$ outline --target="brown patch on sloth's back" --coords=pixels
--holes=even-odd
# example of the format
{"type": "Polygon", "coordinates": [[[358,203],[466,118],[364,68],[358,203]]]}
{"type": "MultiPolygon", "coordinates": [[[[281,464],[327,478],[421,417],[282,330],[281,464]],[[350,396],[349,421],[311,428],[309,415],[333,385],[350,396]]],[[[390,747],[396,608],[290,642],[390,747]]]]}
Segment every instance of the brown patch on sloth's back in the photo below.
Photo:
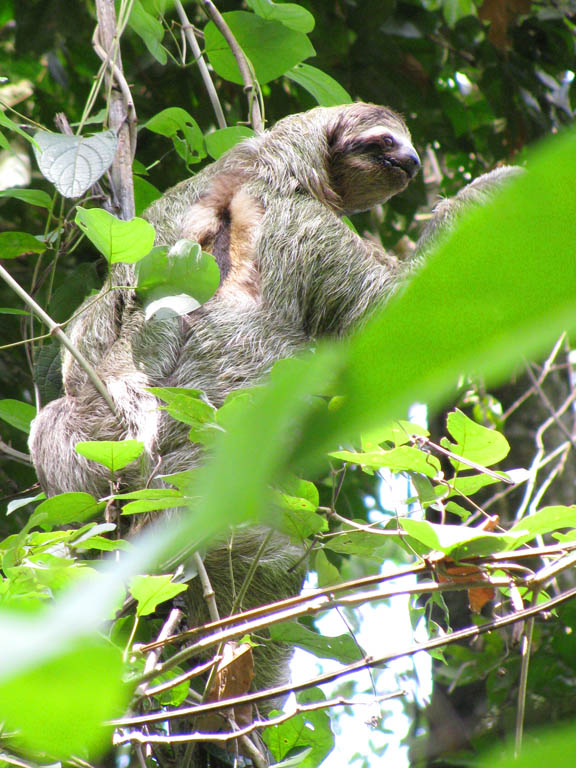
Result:
{"type": "Polygon", "coordinates": [[[243,188],[244,178],[223,174],[215,178],[208,191],[187,213],[183,225],[183,237],[195,240],[201,245],[202,249],[213,255],[220,269],[220,283],[219,294],[255,299],[259,296],[257,269],[254,260],[254,248],[263,214],[263,208],[259,201],[248,194],[243,188]]]}

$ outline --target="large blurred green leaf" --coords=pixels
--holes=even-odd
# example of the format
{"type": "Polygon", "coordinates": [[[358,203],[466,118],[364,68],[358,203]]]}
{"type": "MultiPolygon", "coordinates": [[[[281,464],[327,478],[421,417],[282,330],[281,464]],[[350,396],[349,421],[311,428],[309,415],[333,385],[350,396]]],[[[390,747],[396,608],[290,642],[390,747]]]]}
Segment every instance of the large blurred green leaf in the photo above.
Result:
{"type": "Polygon", "coordinates": [[[71,638],[69,644],[63,637],[56,644],[50,632],[51,622],[47,620],[44,631],[39,631],[38,621],[26,621],[4,614],[0,618],[0,630],[6,640],[12,637],[22,650],[21,665],[3,664],[1,668],[0,689],[0,708],[5,729],[18,731],[17,739],[26,751],[47,752],[50,757],[58,759],[102,752],[110,742],[111,729],[103,726],[105,720],[120,712],[128,700],[130,692],[121,681],[122,662],[121,651],[102,638],[71,638]]]}

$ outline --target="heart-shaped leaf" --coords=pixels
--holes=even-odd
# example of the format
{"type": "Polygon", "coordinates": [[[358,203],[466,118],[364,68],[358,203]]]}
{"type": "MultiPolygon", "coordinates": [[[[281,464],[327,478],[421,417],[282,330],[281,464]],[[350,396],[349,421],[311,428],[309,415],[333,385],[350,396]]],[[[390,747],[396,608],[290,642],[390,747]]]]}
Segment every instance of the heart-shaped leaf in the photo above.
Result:
{"type": "Polygon", "coordinates": [[[118,141],[114,131],[108,130],[86,138],[39,131],[34,136],[37,145],[34,150],[40,171],[56,188],[64,197],[78,198],[106,172],[114,160],[118,141]]]}

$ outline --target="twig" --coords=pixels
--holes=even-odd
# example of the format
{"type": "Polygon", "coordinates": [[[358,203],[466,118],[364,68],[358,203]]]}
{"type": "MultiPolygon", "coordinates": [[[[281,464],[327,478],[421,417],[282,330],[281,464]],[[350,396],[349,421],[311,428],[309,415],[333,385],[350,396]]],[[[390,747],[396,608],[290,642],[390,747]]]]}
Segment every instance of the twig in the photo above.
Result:
{"type": "MultiPolygon", "coordinates": [[[[167,619],[161,629],[158,635],[158,641],[162,641],[171,635],[182,617],[182,612],[177,609],[172,609],[167,619]]],[[[161,652],[160,648],[151,651],[147,657],[144,669],[145,673],[153,670],[157,663],[161,652]]],[[[146,688],[146,684],[141,689],[136,692],[141,695],[150,695],[146,688]]]]}
{"type": "Polygon", "coordinates": [[[0,438],[0,452],[4,454],[13,460],[27,465],[31,465],[31,459],[29,455],[25,453],[13,448],[5,442],[0,438]]]}
{"type": "MultiPolygon", "coordinates": [[[[176,637],[167,638],[165,645],[183,641],[202,632],[214,632],[248,620],[273,614],[286,608],[305,604],[321,596],[333,597],[343,592],[357,590],[398,579],[408,575],[419,575],[432,570],[432,566],[426,563],[419,563],[415,565],[398,568],[388,573],[374,575],[352,580],[325,588],[310,590],[304,594],[265,605],[224,618],[219,621],[193,628],[181,633],[176,637]]],[[[564,555],[576,549],[576,543],[561,543],[543,547],[528,547],[511,552],[495,553],[489,556],[475,556],[461,560],[461,564],[489,565],[514,558],[515,559],[542,557],[553,555],[564,555]]],[[[133,650],[145,654],[159,645],[155,642],[139,646],[135,646],[133,650]]],[[[398,590],[392,594],[403,594],[404,590],[398,590]]]]}
{"type": "Polygon", "coordinates": [[[216,655],[206,663],[195,667],[182,674],[156,686],[145,689],[144,694],[149,697],[155,696],[195,677],[199,677],[220,663],[222,656],[216,655]]]}
{"type": "MultiPolygon", "coordinates": [[[[565,338],[565,334],[562,334],[555,344],[549,356],[545,361],[537,378],[535,383],[539,386],[541,386],[551,369],[565,338]]],[[[502,414],[501,419],[505,422],[509,416],[523,404],[535,391],[535,386],[533,385],[527,390],[502,414]]]]}
{"type": "Polygon", "coordinates": [[[180,18],[182,29],[191,48],[194,60],[197,64],[216,117],[219,128],[222,129],[227,127],[225,116],[209,71],[194,33],[194,29],[189,20],[180,0],[174,0],[174,6],[180,18]]]}
{"type": "Polygon", "coordinates": [[[257,552],[253,558],[248,571],[240,588],[234,600],[231,613],[233,613],[242,605],[244,598],[259,565],[265,550],[274,532],[270,529],[262,541],[257,552]]]}
{"type": "MultiPolygon", "coordinates": [[[[482,579],[471,579],[465,582],[425,582],[406,587],[389,590],[375,591],[336,599],[331,595],[318,596],[303,606],[292,607],[255,619],[241,623],[228,629],[219,631],[205,637],[175,654],[163,664],[157,666],[154,672],[141,676],[138,682],[143,682],[167,671],[212,646],[238,638],[261,629],[277,625],[304,616],[311,616],[339,606],[351,607],[370,602],[383,600],[401,595],[442,593],[446,591],[455,591],[490,586],[504,588],[510,585],[511,579],[507,577],[489,577],[482,579]]],[[[520,586],[524,580],[519,580],[520,586]]]]}
{"type": "Polygon", "coordinates": [[[237,63],[244,86],[244,90],[248,95],[250,111],[250,116],[252,128],[258,133],[263,132],[263,121],[258,96],[259,91],[257,82],[254,76],[251,65],[226,22],[212,1],[213,0],[200,0],[200,3],[209,17],[213,22],[226,41],[237,63]]]}
{"type": "Polygon", "coordinates": [[[2,265],[0,265],[0,276],[24,302],[34,313],[37,317],[45,323],[50,330],[51,334],[57,338],[61,342],[77,361],[83,369],[94,386],[104,399],[114,414],[117,414],[115,405],[104,384],[90,363],[84,356],[72,343],[66,334],[62,331],[60,327],[12,277],[2,265]]]}
{"type": "Polygon", "coordinates": [[[195,716],[222,709],[278,697],[319,685],[332,682],[341,677],[372,667],[378,667],[396,659],[413,656],[422,651],[430,651],[462,640],[475,639],[482,635],[511,625],[542,613],[547,613],[564,602],[576,597],[576,586],[561,594],[531,607],[498,618],[481,626],[473,626],[437,637],[421,643],[416,643],[404,650],[388,653],[378,657],[369,657],[345,666],[337,671],[323,674],[312,679],[295,685],[278,686],[267,690],[215,702],[205,703],[198,706],[182,708],[169,713],[163,711],[140,716],[120,718],[107,723],[116,727],[127,727],[156,722],[162,722],[169,719],[195,716]]]}
{"type": "Polygon", "coordinates": [[[115,735],[113,743],[116,745],[133,741],[143,744],[151,743],[164,744],[182,743],[207,740],[212,741],[226,742],[248,734],[258,729],[281,724],[298,714],[332,708],[336,706],[372,706],[375,700],[378,703],[406,695],[406,691],[400,690],[392,693],[371,697],[369,701],[339,697],[306,705],[298,704],[291,713],[287,713],[265,720],[260,719],[253,722],[248,726],[234,732],[223,732],[211,733],[193,732],[189,734],[181,734],[169,736],[152,735],[136,732],[121,735],[115,735]]]}
{"type": "MultiPolygon", "coordinates": [[[[557,420],[576,400],[576,390],[567,397],[559,408],[541,424],[536,433],[535,440],[537,451],[529,470],[530,474],[522,501],[516,513],[515,519],[520,520],[530,505],[533,492],[536,484],[537,474],[542,462],[545,451],[544,440],[544,434],[557,420]]],[[[566,446],[564,442],[562,449],[566,446]]]]}
{"type": "Polygon", "coordinates": [[[218,609],[215,597],[215,592],[212,586],[202,558],[198,552],[194,552],[193,556],[194,564],[197,570],[203,590],[203,596],[207,604],[210,617],[212,622],[216,622],[220,620],[218,609]]]}
{"type": "Polygon", "coordinates": [[[527,690],[527,684],[530,656],[532,645],[533,629],[535,620],[532,616],[527,622],[522,638],[521,655],[521,665],[518,696],[518,703],[516,715],[514,756],[517,760],[522,746],[525,710],[527,690]]]}

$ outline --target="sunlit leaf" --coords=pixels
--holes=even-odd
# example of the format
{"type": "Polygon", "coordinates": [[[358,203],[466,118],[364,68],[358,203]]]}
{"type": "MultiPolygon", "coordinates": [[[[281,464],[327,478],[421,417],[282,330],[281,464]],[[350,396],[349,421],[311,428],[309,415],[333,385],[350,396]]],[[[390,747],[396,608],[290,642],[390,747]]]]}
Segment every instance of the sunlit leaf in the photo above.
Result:
{"type": "MultiPolygon", "coordinates": [[[[441,441],[444,447],[459,455],[483,466],[490,466],[506,457],[510,449],[508,442],[504,436],[496,430],[485,427],[475,422],[458,409],[448,414],[447,421],[447,429],[456,442],[451,444],[448,440],[441,441]]],[[[455,469],[466,469],[467,465],[452,459],[455,469]]]]}
{"type": "Polygon", "coordinates": [[[157,605],[171,599],[187,589],[187,584],[173,584],[171,575],[155,575],[153,576],[145,575],[143,576],[137,576],[132,579],[130,586],[130,593],[138,603],[137,610],[137,616],[143,616],[153,613],[157,605]]]}
{"type": "Polygon", "coordinates": [[[124,221],[117,218],[103,209],[86,209],[77,207],[76,221],[78,225],[99,251],[103,254],[110,263],[122,262],[127,263],[134,263],[145,257],[153,247],[155,235],[154,227],[143,219],[135,217],[130,221],[124,221]]]}
{"type": "Polygon", "coordinates": [[[125,440],[121,441],[83,441],[76,443],[75,448],[79,454],[87,458],[105,466],[113,472],[120,470],[138,458],[143,453],[144,445],[142,442],[134,440],[125,440]]]}

